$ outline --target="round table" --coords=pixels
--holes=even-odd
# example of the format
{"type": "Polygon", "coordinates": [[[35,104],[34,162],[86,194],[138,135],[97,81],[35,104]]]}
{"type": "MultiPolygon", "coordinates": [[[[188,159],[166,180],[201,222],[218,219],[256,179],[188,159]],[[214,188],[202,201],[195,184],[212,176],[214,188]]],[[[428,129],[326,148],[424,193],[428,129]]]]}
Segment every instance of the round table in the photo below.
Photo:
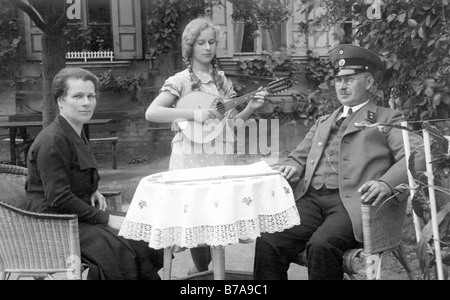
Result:
{"type": "Polygon", "coordinates": [[[191,172],[178,177],[168,177],[169,171],[144,177],[138,185],[119,234],[127,239],[147,241],[150,247],[156,249],[165,249],[164,279],[170,279],[171,260],[173,251],[205,245],[211,246],[215,279],[224,279],[224,246],[255,239],[263,232],[280,232],[301,223],[290,185],[279,172],[273,170],[269,171],[261,169],[255,172],[242,172],[245,168],[234,174],[223,172],[223,167],[207,167],[182,172],[191,172]]]}

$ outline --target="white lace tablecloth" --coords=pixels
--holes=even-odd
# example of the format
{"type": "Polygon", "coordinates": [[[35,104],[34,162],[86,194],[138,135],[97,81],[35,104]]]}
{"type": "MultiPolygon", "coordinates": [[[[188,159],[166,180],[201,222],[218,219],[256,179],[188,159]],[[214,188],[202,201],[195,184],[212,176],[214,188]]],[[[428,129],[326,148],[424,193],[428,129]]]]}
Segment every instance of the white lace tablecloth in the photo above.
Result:
{"type": "Polygon", "coordinates": [[[221,167],[212,167],[193,169],[187,171],[159,173],[145,177],[141,180],[136,190],[119,235],[131,240],[142,240],[148,242],[150,247],[156,249],[171,247],[192,248],[200,245],[223,246],[238,243],[243,240],[253,240],[263,232],[279,232],[300,224],[300,219],[295,203],[292,190],[288,183],[281,174],[270,169],[266,169],[260,165],[239,166],[239,168],[221,167]]]}

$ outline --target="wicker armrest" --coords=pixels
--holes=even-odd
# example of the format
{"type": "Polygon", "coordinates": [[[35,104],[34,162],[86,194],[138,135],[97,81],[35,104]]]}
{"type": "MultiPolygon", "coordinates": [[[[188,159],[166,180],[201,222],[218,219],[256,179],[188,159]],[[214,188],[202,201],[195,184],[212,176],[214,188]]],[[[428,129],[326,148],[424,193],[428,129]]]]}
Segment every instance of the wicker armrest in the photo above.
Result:
{"type": "Polygon", "coordinates": [[[11,174],[27,176],[28,172],[28,169],[24,167],[14,165],[4,164],[0,164],[0,173],[11,174]]]}
{"type": "Polygon", "coordinates": [[[392,197],[383,202],[381,201],[375,206],[362,204],[361,208],[362,212],[363,240],[364,248],[364,253],[374,253],[386,251],[393,249],[399,246],[402,242],[403,229],[407,206],[407,200],[399,201],[396,197],[392,197]]]}
{"type": "Polygon", "coordinates": [[[6,203],[0,200],[0,207],[2,207],[13,211],[19,215],[24,217],[28,217],[36,219],[60,220],[64,221],[64,220],[68,221],[73,220],[77,222],[78,222],[78,216],[74,214],[56,214],[40,213],[24,210],[17,207],[8,203],[6,203]]]}

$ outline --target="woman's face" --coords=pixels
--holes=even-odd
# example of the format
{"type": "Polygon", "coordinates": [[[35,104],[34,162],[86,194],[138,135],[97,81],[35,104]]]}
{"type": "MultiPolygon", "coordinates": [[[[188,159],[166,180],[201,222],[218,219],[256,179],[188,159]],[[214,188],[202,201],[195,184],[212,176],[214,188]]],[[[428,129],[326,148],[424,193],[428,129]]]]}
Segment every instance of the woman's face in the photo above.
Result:
{"type": "Polygon", "coordinates": [[[70,123],[81,126],[90,120],[96,107],[96,97],[95,86],[93,82],[79,79],[69,79],[67,82],[67,94],[58,99],[58,103],[60,108],[60,114],[67,119],[70,123]]]}
{"type": "Polygon", "coordinates": [[[193,64],[199,63],[204,65],[209,64],[216,54],[217,45],[216,40],[215,32],[212,28],[204,29],[196,40],[193,47],[193,64]]]}

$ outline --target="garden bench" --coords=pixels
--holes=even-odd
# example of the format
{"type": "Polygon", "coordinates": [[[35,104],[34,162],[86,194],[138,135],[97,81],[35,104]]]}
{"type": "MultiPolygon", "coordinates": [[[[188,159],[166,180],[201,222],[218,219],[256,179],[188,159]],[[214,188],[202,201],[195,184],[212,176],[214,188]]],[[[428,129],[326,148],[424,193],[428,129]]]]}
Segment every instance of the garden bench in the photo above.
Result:
{"type": "Polygon", "coordinates": [[[116,121],[110,124],[100,125],[94,126],[90,128],[89,136],[89,140],[91,144],[111,143],[112,161],[112,169],[117,169],[117,161],[116,146],[119,139],[118,132],[122,132],[125,131],[125,125],[123,120],[126,116],[126,112],[100,112],[94,114],[93,118],[100,119],[112,119],[116,121]],[[105,133],[109,133],[109,136],[104,137],[105,133]]]}
{"type": "Polygon", "coordinates": [[[91,138],[90,140],[91,144],[106,143],[110,142],[111,143],[112,157],[112,169],[117,169],[117,162],[116,149],[116,145],[118,141],[119,138],[116,136],[111,136],[113,137],[99,138],[91,138]]]}
{"type": "MultiPolygon", "coordinates": [[[[123,121],[127,113],[121,112],[100,112],[98,113],[94,113],[92,119],[111,119],[115,121],[113,123],[96,125],[89,127],[85,126],[85,132],[91,144],[111,143],[112,159],[112,168],[117,170],[117,165],[116,146],[119,139],[117,133],[126,129],[123,121]],[[110,135],[105,137],[105,133],[110,135]]],[[[11,116],[9,118],[10,121],[42,121],[42,114],[21,114],[17,115],[11,116]]],[[[26,150],[32,143],[33,139],[27,139],[25,143],[24,137],[16,139],[16,144],[21,151],[26,150]]],[[[9,137],[8,139],[4,139],[4,141],[9,141],[9,137]]]]}

